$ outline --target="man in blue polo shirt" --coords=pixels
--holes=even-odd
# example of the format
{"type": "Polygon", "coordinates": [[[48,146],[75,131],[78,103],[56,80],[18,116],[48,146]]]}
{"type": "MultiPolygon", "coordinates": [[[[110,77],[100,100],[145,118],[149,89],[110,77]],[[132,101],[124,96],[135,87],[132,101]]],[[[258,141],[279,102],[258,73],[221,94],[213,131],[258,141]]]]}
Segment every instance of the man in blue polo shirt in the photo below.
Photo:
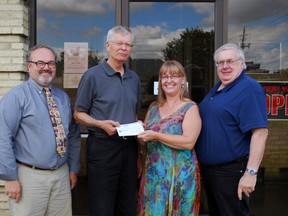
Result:
{"type": "Polygon", "coordinates": [[[136,115],[140,107],[140,80],[137,74],[129,69],[124,63],[129,58],[132,46],[133,36],[129,28],[122,26],[116,26],[108,31],[106,44],[106,48],[110,57],[98,65],[89,69],[84,74],[79,84],[74,114],[76,121],[84,125],[88,126],[89,134],[87,141],[87,153],[86,157],[87,163],[88,189],[89,206],[90,216],[111,216],[115,215],[132,216],[136,215],[136,207],[137,163],[138,150],[136,137],[118,137],[116,127],[122,124],[137,122],[136,115]]]}
{"type": "Polygon", "coordinates": [[[233,44],[225,44],[216,50],[214,57],[217,69],[217,73],[220,80],[203,100],[199,105],[202,122],[202,130],[196,145],[196,149],[199,161],[201,165],[201,171],[207,197],[210,216],[249,216],[249,196],[255,189],[257,178],[257,172],[263,157],[268,130],[266,99],[264,89],[254,80],[245,74],[246,67],[244,53],[241,48],[233,44]]]}

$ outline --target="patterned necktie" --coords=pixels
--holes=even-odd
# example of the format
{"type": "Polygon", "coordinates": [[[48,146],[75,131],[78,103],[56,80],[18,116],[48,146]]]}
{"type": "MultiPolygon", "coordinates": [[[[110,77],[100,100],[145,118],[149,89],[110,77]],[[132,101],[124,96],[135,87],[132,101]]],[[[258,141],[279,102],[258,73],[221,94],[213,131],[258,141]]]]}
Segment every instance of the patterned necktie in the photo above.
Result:
{"type": "Polygon", "coordinates": [[[47,87],[44,88],[44,89],[46,93],[46,97],[49,111],[49,113],[54,131],[56,139],[56,149],[60,157],[63,157],[66,151],[67,145],[65,133],[60,116],[59,110],[49,88],[47,87]]]}

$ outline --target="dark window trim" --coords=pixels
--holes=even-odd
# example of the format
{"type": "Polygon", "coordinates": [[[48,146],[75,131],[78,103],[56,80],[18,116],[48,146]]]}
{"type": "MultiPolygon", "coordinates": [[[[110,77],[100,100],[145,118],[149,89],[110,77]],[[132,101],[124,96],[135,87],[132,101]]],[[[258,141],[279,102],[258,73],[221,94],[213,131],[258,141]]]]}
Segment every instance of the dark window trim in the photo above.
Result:
{"type": "MultiPolygon", "coordinates": [[[[215,2],[214,13],[214,19],[215,39],[215,50],[221,46],[222,45],[228,42],[228,0],[181,0],[181,2],[215,2]]],[[[116,24],[118,25],[122,25],[129,26],[129,3],[132,2],[178,2],[180,1],[172,0],[120,0],[116,0],[116,24]]],[[[214,83],[216,83],[220,80],[216,74],[216,69],[215,67],[214,72],[215,70],[214,83]]]]}
{"type": "Polygon", "coordinates": [[[29,34],[28,39],[29,41],[27,42],[29,46],[29,47],[33,47],[37,42],[37,21],[36,23],[37,15],[37,0],[24,0],[24,5],[26,5],[28,9],[29,13],[29,34]]]}

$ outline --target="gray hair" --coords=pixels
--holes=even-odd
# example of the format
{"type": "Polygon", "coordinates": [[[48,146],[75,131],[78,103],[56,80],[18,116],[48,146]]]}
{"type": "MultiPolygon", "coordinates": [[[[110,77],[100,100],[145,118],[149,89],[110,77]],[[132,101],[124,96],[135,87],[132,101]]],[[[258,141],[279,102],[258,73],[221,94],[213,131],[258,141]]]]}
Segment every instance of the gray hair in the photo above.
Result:
{"type": "Polygon", "coordinates": [[[44,44],[39,44],[37,45],[36,45],[29,50],[26,56],[26,60],[27,62],[31,61],[31,56],[34,51],[41,48],[45,48],[50,50],[53,54],[55,57],[55,63],[57,59],[57,54],[54,49],[44,44]]]}
{"type": "Polygon", "coordinates": [[[243,64],[244,68],[245,69],[246,69],[245,58],[244,52],[240,47],[235,44],[231,43],[226,43],[228,44],[225,44],[220,47],[215,51],[214,56],[214,61],[217,62],[218,60],[218,54],[223,51],[226,50],[235,50],[243,64]]]}
{"type": "Polygon", "coordinates": [[[128,35],[130,34],[132,39],[132,43],[134,39],[134,36],[131,31],[130,28],[129,28],[125,26],[119,26],[121,25],[117,26],[116,26],[110,29],[107,34],[107,41],[113,41],[116,33],[118,33],[122,35],[128,35]]]}

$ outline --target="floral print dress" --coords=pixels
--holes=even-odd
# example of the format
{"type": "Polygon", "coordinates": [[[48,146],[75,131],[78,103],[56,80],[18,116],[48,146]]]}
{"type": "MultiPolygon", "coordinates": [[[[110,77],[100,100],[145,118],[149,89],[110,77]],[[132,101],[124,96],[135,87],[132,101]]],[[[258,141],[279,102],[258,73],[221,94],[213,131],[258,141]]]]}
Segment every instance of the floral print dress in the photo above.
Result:
{"type": "MultiPolygon", "coordinates": [[[[147,142],[147,152],[145,161],[145,165],[140,185],[138,201],[138,215],[153,216],[195,216],[199,215],[200,197],[200,173],[196,156],[194,149],[192,150],[180,150],[174,149],[158,141],[147,142]]],[[[168,117],[161,119],[158,104],[153,104],[149,109],[149,114],[146,127],[151,130],[168,134],[182,134],[182,124],[186,111],[195,104],[192,102],[188,102],[176,112],[168,117]]]]}

